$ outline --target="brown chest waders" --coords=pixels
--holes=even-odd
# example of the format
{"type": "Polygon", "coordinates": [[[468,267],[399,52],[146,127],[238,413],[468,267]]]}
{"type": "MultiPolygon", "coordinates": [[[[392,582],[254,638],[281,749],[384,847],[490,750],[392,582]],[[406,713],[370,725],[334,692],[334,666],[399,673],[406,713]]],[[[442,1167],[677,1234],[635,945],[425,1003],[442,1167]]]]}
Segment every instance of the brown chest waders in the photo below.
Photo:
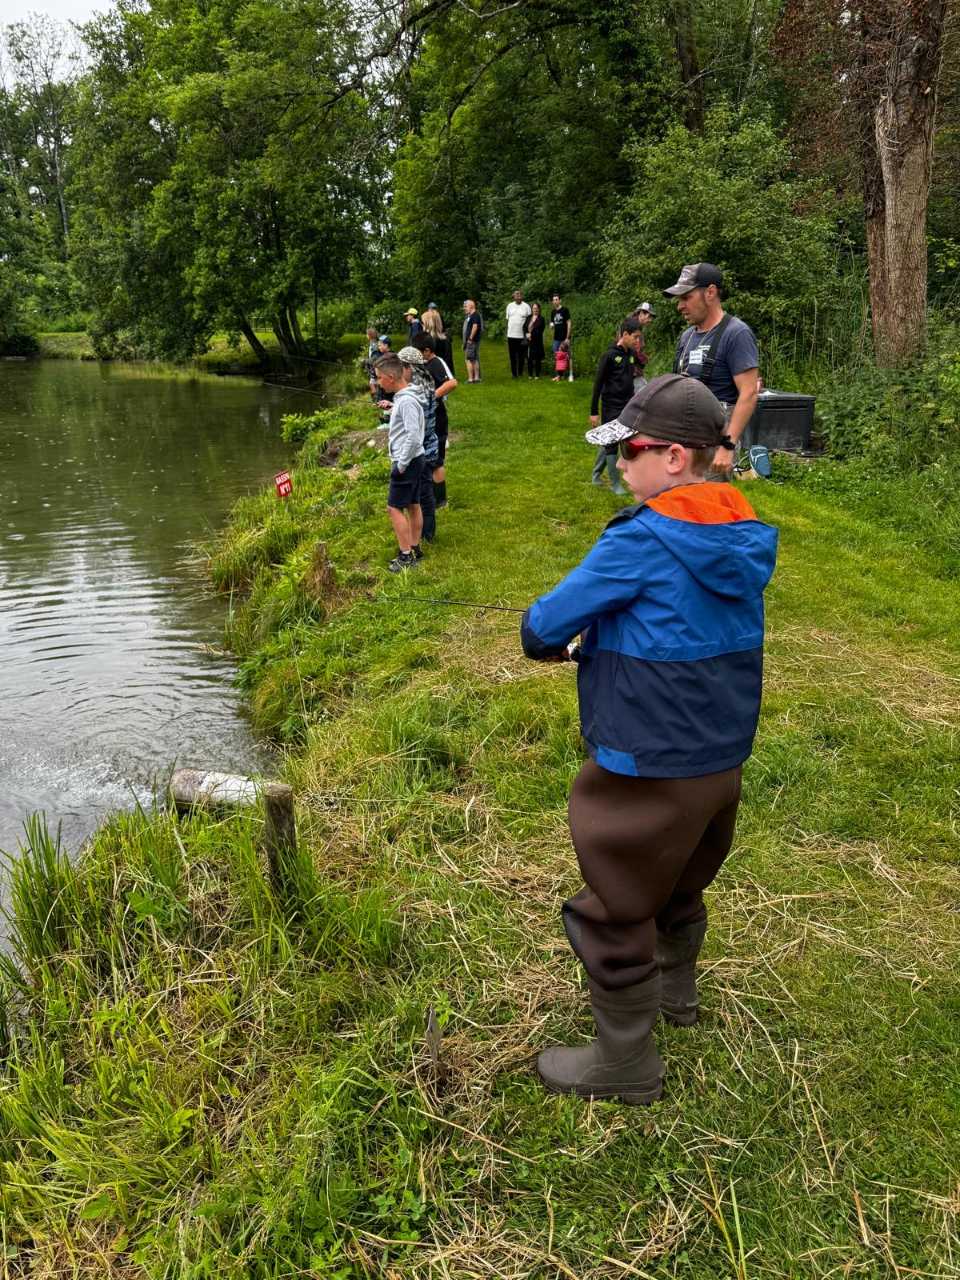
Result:
{"type": "Polygon", "coordinates": [[[573,785],[569,805],[570,829],[585,887],[563,904],[563,921],[570,943],[594,984],[605,990],[619,990],[647,980],[657,969],[659,949],[667,978],[672,958],[685,964],[692,941],[694,960],[704,933],[694,928],[707,920],[703,892],[716,876],[731,847],[741,786],[740,767],[700,777],[677,779],[634,778],[604,770],[591,760],[585,763],[573,785]]]}

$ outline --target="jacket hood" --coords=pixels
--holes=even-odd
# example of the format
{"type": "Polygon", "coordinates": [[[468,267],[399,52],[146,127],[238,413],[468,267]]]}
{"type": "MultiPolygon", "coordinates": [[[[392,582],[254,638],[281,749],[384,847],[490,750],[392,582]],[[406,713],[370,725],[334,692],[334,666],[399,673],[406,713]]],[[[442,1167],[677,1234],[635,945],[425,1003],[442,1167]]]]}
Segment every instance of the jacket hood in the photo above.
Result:
{"type": "Polygon", "coordinates": [[[720,482],[705,482],[671,489],[647,501],[642,518],[647,528],[704,589],[725,598],[746,599],[761,595],[772,575],[775,565],[778,534],[776,529],[759,521],[746,498],[732,485],[720,482]]]}

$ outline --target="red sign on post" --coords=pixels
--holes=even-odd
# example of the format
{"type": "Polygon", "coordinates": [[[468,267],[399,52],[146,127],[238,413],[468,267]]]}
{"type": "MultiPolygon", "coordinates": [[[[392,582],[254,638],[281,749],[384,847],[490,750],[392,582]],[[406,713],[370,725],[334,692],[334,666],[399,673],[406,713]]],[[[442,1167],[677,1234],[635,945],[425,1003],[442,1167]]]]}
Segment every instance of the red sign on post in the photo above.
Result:
{"type": "Polygon", "coordinates": [[[285,470],[275,474],[275,484],[278,497],[285,498],[289,496],[292,492],[292,480],[289,472],[285,470]]]}

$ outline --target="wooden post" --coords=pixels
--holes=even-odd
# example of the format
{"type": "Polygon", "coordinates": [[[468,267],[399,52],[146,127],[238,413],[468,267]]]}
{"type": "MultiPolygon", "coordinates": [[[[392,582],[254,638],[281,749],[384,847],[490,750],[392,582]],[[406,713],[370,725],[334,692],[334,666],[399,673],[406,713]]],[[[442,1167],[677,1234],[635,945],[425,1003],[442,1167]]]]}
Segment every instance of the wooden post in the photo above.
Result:
{"type": "Polygon", "coordinates": [[[297,847],[293,789],[289,785],[276,782],[264,783],[262,790],[264,802],[265,826],[264,839],[272,884],[278,893],[285,893],[289,887],[285,873],[285,865],[295,852],[297,847]]]}
{"type": "Polygon", "coordinates": [[[262,796],[264,807],[264,844],[272,887],[279,894],[285,893],[289,887],[284,865],[297,848],[293,787],[276,781],[258,782],[252,779],[209,770],[179,769],[171,776],[170,795],[178,813],[189,812],[198,808],[211,811],[256,807],[262,796]]]}

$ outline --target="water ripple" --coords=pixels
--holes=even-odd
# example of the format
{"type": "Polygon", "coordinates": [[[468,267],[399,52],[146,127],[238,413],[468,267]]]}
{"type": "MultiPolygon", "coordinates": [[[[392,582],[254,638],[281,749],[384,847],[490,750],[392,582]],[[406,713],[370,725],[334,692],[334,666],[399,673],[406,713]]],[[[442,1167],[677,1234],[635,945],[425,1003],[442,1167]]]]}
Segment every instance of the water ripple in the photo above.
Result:
{"type": "Polygon", "coordinates": [[[221,524],[234,500],[261,487],[289,457],[277,433],[282,397],[245,385],[187,383],[114,376],[111,370],[67,361],[0,367],[0,605],[0,659],[5,695],[0,706],[0,848],[14,848],[27,813],[43,808],[75,844],[110,811],[149,798],[156,778],[177,762],[249,771],[263,765],[263,755],[249,736],[232,683],[233,667],[214,647],[220,643],[224,608],[181,563],[187,546],[221,524]]]}

